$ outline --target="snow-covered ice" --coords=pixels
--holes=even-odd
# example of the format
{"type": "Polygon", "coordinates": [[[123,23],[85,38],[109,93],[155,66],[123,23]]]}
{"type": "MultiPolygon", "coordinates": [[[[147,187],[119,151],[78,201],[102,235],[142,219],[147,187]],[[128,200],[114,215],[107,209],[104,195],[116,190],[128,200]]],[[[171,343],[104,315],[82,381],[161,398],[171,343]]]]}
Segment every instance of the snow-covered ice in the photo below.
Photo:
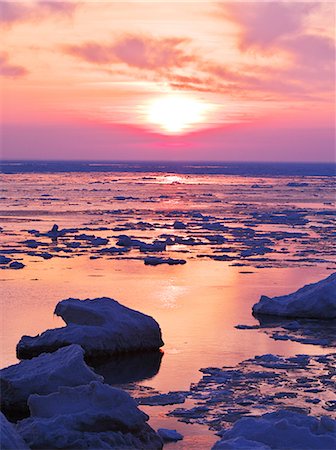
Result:
{"type": "Polygon", "coordinates": [[[92,357],[105,356],[111,354],[137,351],[158,350],[163,344],[160,327],[156,321],[151,317],[142,313],[126,307],[111,298],[103,297],[101,298],[81,300],[71,298],[61,301],[56,305],[55,314],[63,318],[67,325],[65,327],[48,330],[35,337],[23,336],[17,346],[17,353],[19,358],[29,358],[44,352],[51,352],[59,348],[72,344],[79,344],[85,351],[86,355],[92,357]]]}
{"type": "Polygon", "coordinates": [[[26,266],[22,263],[18,261],[12,261],[9,265],[8,267],[11,269],[21,269],[25,267],[26,266]]]}
{"type": "Polygon", "coordinates": [[[17,428],[21,435],[32,448],[80,449],[84,448],[105,449],[162,449],[162,441],[155,431],[147,424],[148,416],[139,410],[135,402],[126,392],[98,382],[92,382],[88,385],[75,387],[61,387],[58,392],[43,396],[35,394],[30,396],[28,401],[31,417],[18,422],[17,428]]]}
{"type": "Polygon", "coordinates": [[[147,257],[145,258],[144,259],[144,264],[147,265],[155,266],[163,264],[174,265],[181,265],[186,264],[186,260],[182,259],[167,258],[157,257],[147,257]]]}
{"type": "Polygon", "coordinates": [[[332,275],[316,283],[304,286],[294,293],[282,296],[270,298],[266,296],[261,296],[259,302],[254,305],[252,309],[254,314],[261,314],[288,317],[292,317],[320,319],[332,319],[336,318],[336,273],[333,273],[332,275]]]}
{"type": "Polygon", "coordinates": [[[56,224],[54,224],[51,229],[46,234],[45,232],[45,236],[47,236],[53,239],[57,239],[57,238],[65,235],[66,231],[67,230],[59,230],[59,226],[56,224]]]}
{"type": "Polygon", "coordinates": [[[0,265],[4,265],[10,263],[12,259],[5,256],[4,255],[0,255],[0,265]]]}
{"type": "Polygon", "coordinates": [[[160,394],[149,396],[137,398],[138,405],[139,404],[154,406],[160,405],[162,406],[176,404],[184,403],[185,401],[186,396],[187,392],[182,391],[178,391],[176,392],[169,392],[166,394],[160,394]]]}
{"type": "Polygon", "coordinates": [[[82,234],[75,236],[75,239],[81,241],[85,241],[93,246],[99,246],[108,244],[108,242],[109,240],[105,238],[101,238],[94,235],[82,234]]]}
{"type": "Polygon", "coordinates": [[[29,448],[22,438],[16,430],[15,426],[8,421],[4,415],[0,411],[0,446],[1,450],[29,450],[29,448]]]}
{"type": "Polygon", "coordinates": [[[24,267],[26,266],[22,263],[18,261],[13,261],[12,258],[7,257],[3,255],[0,255],[0,268],[5,269],[20,269],[24,267]]]}
{"type": "Polygon", "coordinates": [[[176,220],[173,225],[173,228],[176,229],[185,229],[186,227],[186,225],[181,221],[176,220]]]}
{"type": "Polygon", "coordinates": [[[0,371],[1,379],[2,409],[10,414],[16,414],[24,413],[27,407],[27,399],[32,394],[48,394],[56,391],[61,386],[74,386],[86,384],[92,381],[102,381],[104,378],[96,374],[84,363],[84,350],[78,345],[72,345],[60,349],[53,353],[49,354],[43,354],[30,360],[22,361],[18,364],[13,365],[0,371]]]}
{"type": "Polygon", "coordinates": [[[161,252],[166,250],[166,245],[167,245],[165,241],[155,240],[151,243],[147,243],[143,241],[136,239],[134,239],[126,235],[119,235],[117,243],[116,241],[116,245],[123,247],[130,248],[137,248],[142,252],[161,252]]]}
{"type": "Polygon", "coordinates": [[[164,428],[159,428],[157,431],[159,435],[164,442],[175,442],[183,439],[183,435],[179,433],[175,430],[172,430],[164,428]]]}
{"type": "Polygon", "coordinates": [[[326,417],[318,418],[285,410],[281,410],[276,412],[265,414],[260,417],[246,417],[239,420],[234,424],[232,428],[222,433],[222,439],[214,445],[213,450],[257,449],[260,450],[282,449],[309,450],[330,450],[336,448],[336,421],[326,417]]]}

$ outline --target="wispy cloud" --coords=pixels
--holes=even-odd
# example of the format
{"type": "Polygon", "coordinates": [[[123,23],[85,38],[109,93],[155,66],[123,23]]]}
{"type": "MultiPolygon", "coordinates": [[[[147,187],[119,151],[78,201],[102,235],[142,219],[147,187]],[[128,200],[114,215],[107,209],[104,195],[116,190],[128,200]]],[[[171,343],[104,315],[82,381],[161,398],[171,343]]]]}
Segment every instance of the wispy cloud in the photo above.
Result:
{"type": "MultiPolygon", "coordinates": [[[[275,67],[270,63],[268,67],[248,66],[242,66],[235,75],[243,73],[243,77],[236,76],[234,82],[240,81],[242,87],[253,93],[260,91],[276,94],[285,94],[289,96],[304,97],[310,98],[313,91],[316,99],[320,92],[325,92],[333,88],[335,77],[335,40],[326,35],[316,34],[307,28],[308,18],[322,6],[319,2],[256,2],[244,3],[243,8],[241,3],[218,3],[220,17],[235,24],[237,28],[237,50],[244,56],[270,58],[276,55],[282,55],[285,61],[283,65],[275,67]]],[[[228,79],[228,74],[219,67],[215,71],[219,77],[228,79]]]]}
{"type": "Polygon", "coordinates": [[[190,62],[195,58],[183,48],[187,41],[186,39],[177,37],[167,38],[155,38],[150,36],[138,35],[127,35],[108,44],[93,42],[88,42],[78,45],[67,45],[63,47],[65,52],[88,62],[103,65],[117,63],[123,63],[131,67],[148,70],[157,70],[181,67],[190,62]]]}
{"type": "MultiPolygon", "coordinates": [[[[319,3],[257,2],[240,4],[223,2],[217,6],[219,13],[217,19],[232,23],[236,26],[237,38],[234,50],[237,56],[235,61],[216,58],[201,51],[193,39],[180,36],[163,37],[139,33],[127,34],[108,42],[92,41],[66,45],[61,48],[65,53],[89,63],[112,75],[121,68],[130,78],[143,79],[167,83],[174,89],[201,92],[214,92],[246,99],[254,97],[279,100],[283,97],[294,99],[312,98],[312,91],[315,98],[330,88],[334,74],[334,43],[331,38],[307,31],[306,20],[319,7],[319,3]],[[272,64],[274,57],[278,58],[277,65],[272,64]]],[[[221,46],[220,39],[217,34],[216,47],[221,46]]]]}
{"type": "Polygon", "coordinates": [[[21,22],[32,21],[39,19],[44,19],[52,17],[70,17],[75,11],[80,4],[68,1],[48,1],[28,2],[4,1],[0,1],[0,23],[6,25],[10,25],[21,22]]]}
{"type": "Polygon", "coordinates": [[[279,1],[266,2],[232,3],[223,2],[219,6],[224,17],[236,23],[240,30],[239,44],[242,49],[246,49],[252,47],[257,47],[265,49],[276,45],[282,38],[302,32],[305,18],[319,6],[317,2],[304,3],[282,2],[279,1]]]}
{"type": "Polygon", "coordinates": [[[28,70],[24,67],[19,65],[12,64],[9,60],[8,54],[7,53],[4,53],[0,54],[0,76],[11,78],[19,78],[24,76],[28,74],[28,70]]]}

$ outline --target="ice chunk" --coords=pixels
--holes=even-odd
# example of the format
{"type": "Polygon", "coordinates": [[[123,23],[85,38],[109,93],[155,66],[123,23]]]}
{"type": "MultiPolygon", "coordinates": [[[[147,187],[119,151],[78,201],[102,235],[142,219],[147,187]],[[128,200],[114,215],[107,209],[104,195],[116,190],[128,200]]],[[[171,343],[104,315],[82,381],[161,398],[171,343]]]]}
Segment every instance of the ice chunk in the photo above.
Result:
{"type": "Polygon", "coordinates": [[[23,336],[17,346],[17,353],[19,358],[30,358],[44,352],[51,352],[59,348],[72,344],[78,344],[82,346],[88,356],[93,357],[111,355],[109,354],[137,351],[158,350],[163,344],[160,327],[157,322],[151,317],[124,306],[111,298],[104,297],[100,298],[82,300],[70,298],[57,303],[55,314],[63,318],[67,326],[46,331],[35,337],[23,336]]]}
{"type": "Polygon", "coordinates": [[[288,182],[287,185],[289,187],[305,187],[309,186],[309,183],[305,182],[288,182]]]}
{"type": "Polygon", "coordinates": [[[147,423],[148,416],[138,409],[135,402],[126,392],[98,382],[92,382],[88,385],[75,387],[61,387],[59,391],[45,396],[31,395],[28,401],[31,417],[18,423],[18,430],[27,443],[33,448],[54,449],[84,448],[107,449],[162,449],[162,440],[147,423]]]}
{"type": "Polygon", "coordinates": [[[186,227],[186,225],[181,221],[176,220],[173,225],[173,228],[176,229],[185,229],[186,227]]]}
{"type": "Polygon", "coordinates": [[[156,266],[161,264],[176,265],[181,265],[186,264],[186,260],[180,259],[167,258],[157,257],[147,257],[145,258],[144,259],[144,264],[147,265],[156,266]]]}
{"type": "Polygon", "coordinates": [[[166,250],[167,243],[164,241],[155,240],[153,243],[141,243],[141,245],[139,247],[140,252],[161,252],[166,250]]]}
{"type": "Polygon", "coordinates": [[[251,325],[239,324],[235,326],[236,329],[245,330],[251,330],[258,329],[261,327],[258,325],[251,325]]]}
{"type": "Polygon", "coordinates": [[[141,241],[136,239],[132,239],[132,238],[126,235],[120,235],[116,244],[116,245],[124,247],[128,247],[139,246],[144,242],[141,241]]]}
{"type": "Polygon", "coordinates": [[[51,230],[44,234],[47,236],[53,239],[57,240],[57,238],[65,235],[66,231],[67,230],[59,230],[59,226],[56,224],[54,224],[51,230]]]}
{"type": "Polygon", "coordinates": [[[223,244],[226,240],[226,238],[224,236],[220,235],[210,235],[206,236],[206,238],[210,243],[215,244],[223,244]]]}
{"type": "Polygon", "coordinates": [[[242,448],[249,449],[281,449],[310,450],[314,449],[319,450],[329,450],[336,447],[336,421],[332,419],[324,417],[320,419],[302,414],[285,410],[281,410],[273,413],[269,413],[257,418],[253,417],[243,418],[237,421],[231,429],[222,433],[222,439],[214,445],[213,450],[242,448]]]}
{"type": "Polygon", "coordinates": [[[0,420],[1,424],[0,437],[0,448],[3,450],[29,450],[29,448],[23,440],[16,430],[14,425],[9,422],[4,415],[0,411],[0,420]]]}
{"type": "Polygon", "coordinates": [[[138,405],[139,404],[152,406],[156,406],[158,405],[163,406],[176,404],[180,404],[185,402],[186,394],[186,392],[178,391],[176,392],[170,392],[166,394],[159,394],[145,397],[137,398],[138,405]]]}
{"type": "Polygon", "coordinates": [[[159,435],[164,442],[175,442],[183,439],[183,435],[179,433],[175,430],[165,429],[166,428],[161,428],[157,431],[159,435]]]}
{"type": "Polygon", "coordinates": [[[164,241],[156,240],[152,243],[148,243],[141,241],[137,239],[134,239],[126,235],[120,235],[116,244],[118,246],[129,248],[135,247],[136,248],[140,248],[138,249],[142,252],[161,252],[166,250],[166,246],[168,244],[164,241]]]}
{"type": "Polygon", "coordinates": [[[22,243],[26,245],[27,247],[36,249],[37,248],[40,246],[43,246],[43,242],[37,241],[33,239],[29,239],[22,242],[22,243]]]}
{"type": "Polygon", "coordinates": [[[221,440],[222,441],[217,442],[213,448],[213,450],[270,450],[272,449],[268,446],[258,442],[249,440],[241,437],[236,437],[238,438],[230,439],[225,441],[221,440]]]}
{"type": "Polygon", "coordinates": [[[104,378],[96,374],[84,363],[84,350],[78,345],[72,345],[61,349],[51,354],[43,354],[30,360],[24,361],[1,370],[1,379],[2,407],[4,411],[12,415],[24,413],[27,408],[27,400],[30,395],[35,393],[40,394],[48,394],[56,391],[61,386],[75,386],[89,383],[91,381],[102,381],[104,378]]]}
{"type": "Polygon", "coordinates": [[[10,263],[8,267],[11,269],[21,269],[25,267],[26,266],[22,263],[18,261],[14,261],[10,263]]]}
{"type": "Polygon", "coordinates": [[[77,240],[82,240],[87,242],[94,246],[99,246],[108,244],[108,241],[110,241],[106,238],[102,238],[94,236],[96,235],[81,234],[80,235],[76,235],[75,238],[77,240]]]}
{"type": "Polygon", "coordinates": [[[13,260],[12,259],[3,255],[0,255],[0,265],[4,265],[9,263],[13,260]]]}
{"type": "Polygon", "coordinates": [[[261,296],[259,302],[254,305],[252,309],[254,314],[262,314],[289,317],[296,317],[320,319],[332,319],[336,318],[336,273],[333,273],[332,275],[316,283],[305,286],[294,293],[282,296],[270,298],[266,296],[261,296]]]}

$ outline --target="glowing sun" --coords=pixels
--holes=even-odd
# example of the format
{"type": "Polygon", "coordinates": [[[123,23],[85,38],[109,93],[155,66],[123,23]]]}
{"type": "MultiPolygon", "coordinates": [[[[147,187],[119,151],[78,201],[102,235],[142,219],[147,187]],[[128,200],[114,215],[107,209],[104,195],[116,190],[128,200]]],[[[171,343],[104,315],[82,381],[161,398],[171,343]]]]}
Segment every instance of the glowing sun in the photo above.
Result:
{"type": "Polygon", "coordinates": [[[163,130],[170,133],[179,133],[185,131],[198,123],[202,123],[204,120],[204,113],[207,108],[205,104],[200,101],[184,95],[168,95],[163,97],[157,98],[149,105],[148,112],[148,121],[159,126],[163,130]]]}

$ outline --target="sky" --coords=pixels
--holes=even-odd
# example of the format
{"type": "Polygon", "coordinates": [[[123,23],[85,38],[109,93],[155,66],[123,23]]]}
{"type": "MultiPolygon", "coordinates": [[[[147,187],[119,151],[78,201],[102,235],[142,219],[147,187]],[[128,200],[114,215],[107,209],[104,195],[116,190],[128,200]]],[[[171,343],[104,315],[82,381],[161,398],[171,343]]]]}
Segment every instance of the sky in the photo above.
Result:
{"type": "Polygon", "coordinates": [[[268,1],[253,2],[183,1],[50,1],[29,0],[20,2],[0,1],[1,47],[0,51],[1,115],[1,157],[5,159],[140,160],[271,161],[335,161],[335,3],[327,1],[318,2],[268,1]]]}

